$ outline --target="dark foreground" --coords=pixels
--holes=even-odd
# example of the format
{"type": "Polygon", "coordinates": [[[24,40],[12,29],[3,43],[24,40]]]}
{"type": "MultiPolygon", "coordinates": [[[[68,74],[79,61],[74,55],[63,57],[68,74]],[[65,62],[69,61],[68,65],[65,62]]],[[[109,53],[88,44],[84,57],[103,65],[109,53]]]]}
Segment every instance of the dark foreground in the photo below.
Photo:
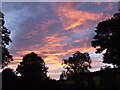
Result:
{"type": "Polygon", "coordinates": [[[9,77],[5,78],[3,75],[4,78],[2,80],[2,90],[6,90],[13,89],[17,90],[18,89],[35,89],[50,88],[50,89],[53,88],[65,89],[70,88],[120,88],[120,69],[114,68],[112,69],[105,70],[94,72],[86,73],[82,73],[78,75],[77,75],[71,79],[67,80],[60,80],[56,81],[58,80],[46,79],[39,79],[24,77],[9,77]]]}

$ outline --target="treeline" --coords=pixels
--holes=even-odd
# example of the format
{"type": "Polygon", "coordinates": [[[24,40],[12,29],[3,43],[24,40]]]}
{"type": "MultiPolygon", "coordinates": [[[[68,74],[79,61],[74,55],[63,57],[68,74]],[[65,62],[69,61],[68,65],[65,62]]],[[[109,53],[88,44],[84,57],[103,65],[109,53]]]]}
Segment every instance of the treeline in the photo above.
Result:
{"type": "Polygon", "coordinates": [[[78,88],[120,88],[120,68],[111,68],[113,69],[108,69],[100,71],[94,72],[84,73],[74,74],[71,78],[64,80],[55,80],[48,77],[49,78],[38,78],[34,77],[34,78],[23,76],[16,76],[11,69],[7,69],[4,71],[2,73],[3,76],[1,77],[3,78],[2,83],[2,88],[3,90],[7,89],[5,90],[14,89],[44,89],[42,88],[49,89],[56,88],[60,89],[61,87],[61,89],[78,88]],[[7,72],[9,73],[6,73],[7,72]]]}

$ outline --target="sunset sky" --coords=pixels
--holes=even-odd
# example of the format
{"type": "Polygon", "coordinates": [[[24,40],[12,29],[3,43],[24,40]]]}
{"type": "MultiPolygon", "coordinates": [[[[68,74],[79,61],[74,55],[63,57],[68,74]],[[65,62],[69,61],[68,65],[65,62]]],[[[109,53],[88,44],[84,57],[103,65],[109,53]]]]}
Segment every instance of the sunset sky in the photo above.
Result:
{"type": "Polygon", "coordinates": [[[95,54],[95,50],[91,45],[91,41],[92,41],[95,34],[94,30],[98,23],[99,22],[109,18],[115,13],[117,12],[118,8],[118,3],[112,2],[113,3],[105,2],[76,2],[48,2],[50,3],[44,2],[22,2],[24,3],[16,2],[17,3],[10,2],[4,2],[2,5],[2,10],[5,15],[5,26],[11,31],[11,35],[10,36],[13,42],[8,47],[10,52],[14,59],[14,61],[9,64],[10,67],[15,68],[16,68],[19,63],[20,62],[21,62],[23,56],[31,52],[35,52],[36,53],[44,59],[46,64],[49,68],[48,72],[49,71],[48,75],[52,78],[58,79],[60,74],[63,69],[61,63],[62,63],[62,59],[70,57],[73,53],[77,51],[84,52],[88,52],[90,55],[92,62],[92,67],[91,71],[99,70],[102,65],[103,67],[102,60],[102,54],[95,54]]]}

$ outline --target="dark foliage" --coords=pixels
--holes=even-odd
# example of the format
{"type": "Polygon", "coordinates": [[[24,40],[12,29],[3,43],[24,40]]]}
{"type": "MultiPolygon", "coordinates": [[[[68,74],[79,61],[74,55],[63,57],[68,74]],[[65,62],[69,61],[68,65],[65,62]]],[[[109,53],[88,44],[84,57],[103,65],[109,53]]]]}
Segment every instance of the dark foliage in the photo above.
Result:
{"type": "Polygon", "coordinates": [[[11,90],[16,89],[14,90],[23,89],[21,90],[26,89],[34,89],[32,90],[39,89],[50,89],[54,88],[59,89],[65,89],[69,88],[67,89],[74,88],[72,89],[79,88],[115,88],[113,89],[118,88],[120,88],[120,68],[115,68],[111,69],[108,69],[100,71],[94,72],[84,73],[80,73],[76,75],[79,77],[74,77],[74,79],[64,80],[58,80],[58,81],[50,79],[42,79],[30,78],[18,76],[14,75],[12,70],[4,70],[6,71],[2,72],[4,77],[2,80],[2,90],[6,90],[13,89],[11,90]]]}
{"type": "MultiPolygon", "coordinates": [[[[3,90],[6,86],[7,89],[13,88],[13,86],[16,85],[17,79],[17,77],[13,70],[9,68],[5,69],[2,71],[2,88],[3,90]]],[[[15,87],[16,87],[17,86],[15,86],[15,87]]]]}
{"type": "Polygon", "coordinates": [[[12,80],[16,78],[17,78],[16,74],[14,73],[12,69],[8,68],[6,70],[5,68],[2,72],[2,78],[8,80],[12,80]]]}
{"type": "Polygon", "coordinates": [[[17,66],[19,67],[15,70],[17,71],[23,76],[25,77],[38,78],[44,79],[47,78],[47,75],[46,75],[48,67],[45,66],[45,63],[43,59],[39,56],[33,52],[31,53],[30,53],[26,55],[23,57],[23,61],[19,63],[21,64],[17,66]]]}
{"type": "Polygon", "coordinates": [[[0,10],[0,36],[1,34],[0,43],[0,47],[2,50],[2,68],[8,65],[8,63],[11,63],[9,62],[14,60],[13,59],[8,50],[6,47],[7,44],[8,46],[10,42],[12,42],[9,36],[11,32],[4,26],[5,22],[4,19],[4,15],[0,10]]]}
{"type": "Polygon", "coordinates": [[[87,53],[80,53],[78,50],[77,52],[72,55],[74,56],[67,58],[69,59],[63,59],[64,63],[63,61],[64,67],[62,67],[66,69],[66,71],[63,71],[61,75],[60,74],[60,79],[64,79],[62,80],[66,79],[73,78],[74,74],[75,76],[79,73],[89,72],[88,68],[92,68],[91,67],[90,63],[91,65],[91,60],[89,54],[87,53]]]}
{"type": "Polygon", "coordinates": [[[110,19],[100,22],[99,23],[97,27],[95,28],[98,30],[95,30],[96,34],[94,37],[94,39],[91,43],[93,44],[91,44],[93,48],[94,47],[95,48],[99,46],[100,48],[95,49],[97,50],[96,53],[100,53],[104,50],[106,50],[105,54],[102,56],[104,56],[103,59],[103,63],[110,63],[114,65],[120,66],[120,47],[119,42],[120,44],[120,38],[119,40],[120,36],[120,12],[113,15],[115,16],[110,19]]]}

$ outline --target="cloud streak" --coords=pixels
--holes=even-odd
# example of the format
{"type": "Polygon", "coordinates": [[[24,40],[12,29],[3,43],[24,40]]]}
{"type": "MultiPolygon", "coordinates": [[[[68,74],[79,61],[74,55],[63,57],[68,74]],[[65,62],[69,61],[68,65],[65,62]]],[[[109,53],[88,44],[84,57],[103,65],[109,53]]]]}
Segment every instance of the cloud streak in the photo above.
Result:
{"type": "Polygon", "coordinates": [[[72,6],[74,6],[74,3],[65,3],[60,6],[59,7],[57,11],[57,15],[61,17],[60,18],[61,22],[63,22],[64,30],[68,30],[73,28],[77,26],[80,26],[85,25],[90,23],[87,21],[91,20],[89,21],[95,21],[101,18],[103,14],[101,13],[97,14],[95,13],[91,13],[88,11],[78,10],[72,6]]]}

